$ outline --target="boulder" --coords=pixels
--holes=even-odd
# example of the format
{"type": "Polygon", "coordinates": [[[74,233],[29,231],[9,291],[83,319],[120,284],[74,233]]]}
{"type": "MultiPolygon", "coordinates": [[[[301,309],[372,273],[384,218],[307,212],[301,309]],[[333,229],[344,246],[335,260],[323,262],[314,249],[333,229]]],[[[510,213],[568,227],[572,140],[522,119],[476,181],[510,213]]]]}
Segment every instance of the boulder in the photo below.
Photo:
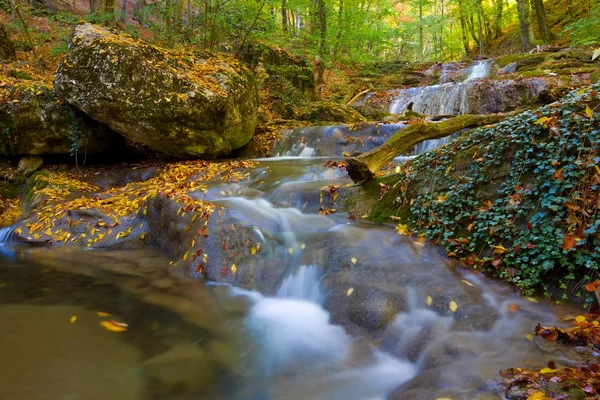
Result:
{"type": "Polygon", "coordinates": [[[108,129],[90,121],[86,116],[70,107],[57,98],[54,92],[42,83],[25,80],[17,80],[8,85],[0,88],[0,155],[11,157],[27,155],[68,155],[77,150],[88,154],[101,152],[111,145],[119,137],[108,129]]]}
{"type": "Polygon", "coordinates": [[[227,56],[195,51],[180,53],[154,46],[91,24],[84,24],[76,27],[68,54],[59,66],[55,76],[54,88],[61,97],[93,118],[104,123],[134,142],[144,144],[150,148],[181,159],[203,158],[208,159],[224,156],[248,143],[254,132],[257,119],[258,97],[255,80],[248,70],[227,56]]]}
{"type": "Polygon", "coordinates": [[[1,22],[0,25],[0,61],[12,61],[16,59],[16,53],[12,41],[11,41],[6,28],[1,22]]]}
{"type": "Polygon", "coordinates": [[[43,163],[43,159],[38,156],[26,156],[21,158],[18,164],[18,171],[26,176],[28,176],[42,167],[43,163]]]}

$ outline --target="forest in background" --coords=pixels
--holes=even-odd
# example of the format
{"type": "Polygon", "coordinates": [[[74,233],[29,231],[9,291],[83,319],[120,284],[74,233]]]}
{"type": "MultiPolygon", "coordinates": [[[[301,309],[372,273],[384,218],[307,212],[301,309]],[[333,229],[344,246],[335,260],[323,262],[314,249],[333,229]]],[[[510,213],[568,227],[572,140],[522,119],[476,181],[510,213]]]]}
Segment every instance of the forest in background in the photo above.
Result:
{"type": "MultiPolygon", "coordinates": [[[[119,28],[135,36],[149,38],[171,46],[193,46],[209,50],[237,53],[248,41],[259,40],[307,56],[315,62],[317,83],[322,82],[325,69],[334,67],[351,68],[357,65],[383,61],[444,62],[479,56],[492,56],[534,49],[538,46],[593,46],[600,43],[600,0],[429,0],[162,0],[158,1],[146,0],[0,0],[0,8],[10,16],[13,30],[21,32],[30,50],[49,41],[47,37],[35,37],[35,29],[29,27],[36,16],[46,17],[64,26],[74,25],[81,19],[119,28]]],[[[67,33],[53,49],[51,55],[66,54],[68,38],[67,33]]],[[[56,37],[56,31],[47,33],[56,37]]]]}

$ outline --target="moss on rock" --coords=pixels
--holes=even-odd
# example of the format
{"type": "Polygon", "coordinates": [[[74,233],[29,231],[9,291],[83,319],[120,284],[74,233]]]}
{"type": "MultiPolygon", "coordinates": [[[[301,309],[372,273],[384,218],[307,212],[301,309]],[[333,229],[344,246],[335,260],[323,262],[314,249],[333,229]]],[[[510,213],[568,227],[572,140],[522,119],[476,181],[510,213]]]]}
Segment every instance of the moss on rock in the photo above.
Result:
{"type": "Polygon", "coordinates": [[[258,96],[255,80],[247,69],[228,56],[197,51],[182,53],[156,47],[123,34],[118,34],[90,24],[83,24],[76,27],[70,46],[70,51],[58,68],[54,84],[57,93],[71,104],[135,142],[143,144],[153,149],[178,158],[204,158],[209,159],[224,156],[248,143],[254,132],[257,120],[258,96]]]}
{"type": "Polygon", "coordinates": [[[73,109],[59,99],[54,92],[43,83],[29,80],[13,80],[9,85],[0,88],[0,155],[7,157],[15,157],[25,155],[67,155],[79,149],[88,153],[97,153],[106,149],[115,139],[114,133],[94,123],[89,123],[88,119],[78,111],[73,109]]]}

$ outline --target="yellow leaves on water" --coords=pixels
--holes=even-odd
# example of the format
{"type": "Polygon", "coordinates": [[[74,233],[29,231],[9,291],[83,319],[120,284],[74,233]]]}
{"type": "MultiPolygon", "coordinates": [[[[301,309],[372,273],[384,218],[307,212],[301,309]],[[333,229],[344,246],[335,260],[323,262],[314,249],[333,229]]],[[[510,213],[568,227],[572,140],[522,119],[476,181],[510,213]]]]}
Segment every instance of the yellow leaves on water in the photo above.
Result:
{"type": "Polygon", "coordinates": [[[97,311],[96,314],[100,317],[105,318],[103,317],[108,317],[113,316],[109,313],[108,313],[101,311],[97,311]]]}
{"type": "Polygon", "coordinates": [[[451,301],[449,304],[449,308],[453,313],[457,311],[458,310],[458,306],[456,302],[455,301],[451,301]]]}
{"type": "Polygon", "coordinates": [[[354,289],[355,288],[349,288],[346,293],[347,296],[349,296],[353,293],[354,289]]]}
{"type": "Polygon", "coordinates": [[[110,321],[101,321],[98,323],[106,329],[113,332],[123,332],[127,330],[129,326],[125,323],[120,322],[112,320],[108,320],[110,321]]]}
{"type": "Polygon", "coordinates": [[[539,391],[537,392],[536,392],[527,397],[527,400],[547,400],[548,398],[545,394],[544,392],[539,391]]]}

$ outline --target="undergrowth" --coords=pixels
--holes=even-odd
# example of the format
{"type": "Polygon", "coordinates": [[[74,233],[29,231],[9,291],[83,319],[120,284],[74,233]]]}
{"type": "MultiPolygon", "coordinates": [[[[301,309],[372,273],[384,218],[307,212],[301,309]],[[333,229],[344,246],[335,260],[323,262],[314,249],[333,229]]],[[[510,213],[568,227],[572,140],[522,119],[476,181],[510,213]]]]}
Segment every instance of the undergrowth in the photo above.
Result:
{"type": "Polygon", "coordinates": [[[449,254],[462,260],[466,265],[486,270],[517,285],[529,296],[540,288],[549,296],[559,290],[564,298],[572,293],[589,303],[594,298],[582,286],[596,278],[600,270],[600,118],[599,83],[590,88],[570,93],[562,102],[543,107],[534,112],[526,112],[489,128],[481,128],[436,151],[426,153],[405,166],[398,185],[401,189],[397,200],[410,207],[412,215],[409,222],[415,230],[446,247],[449,254]],[[418,185],[434,189],[411,198],[409,187],[418,174],[426,177],[418,185]],[[493,172],[507,166],[510,170],[502,183],[490,177],[493,172]],[[457,159],[467,157],[465,170],[456,171],[457,159]]]}

